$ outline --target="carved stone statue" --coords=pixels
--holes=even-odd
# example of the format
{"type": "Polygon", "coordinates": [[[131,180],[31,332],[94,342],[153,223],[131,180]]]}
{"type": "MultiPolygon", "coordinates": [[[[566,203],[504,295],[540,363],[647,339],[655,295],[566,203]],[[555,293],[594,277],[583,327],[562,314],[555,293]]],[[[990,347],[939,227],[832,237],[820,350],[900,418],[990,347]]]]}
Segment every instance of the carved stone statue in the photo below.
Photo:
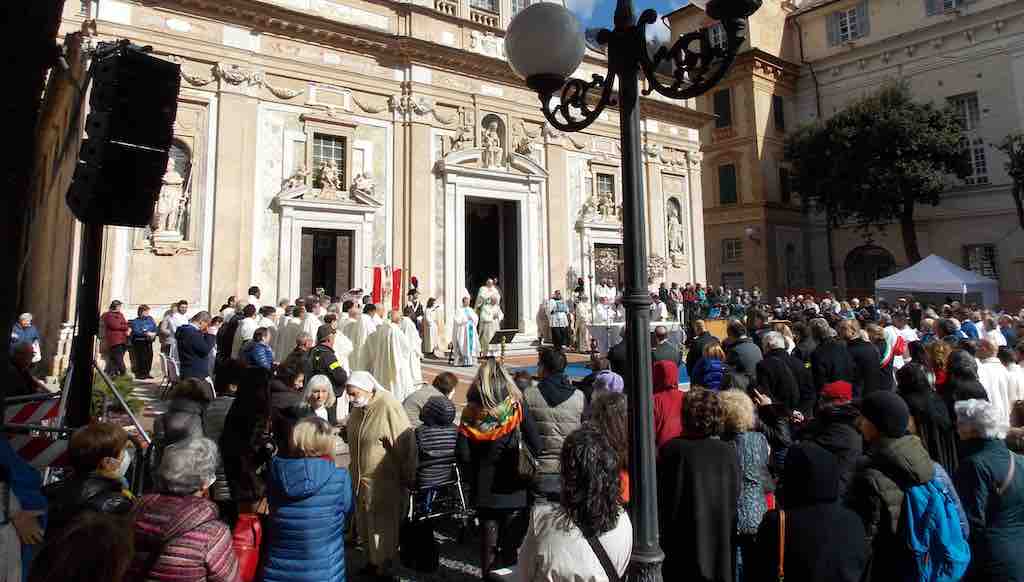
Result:
{"type": "Polygon", "coordinates": [[[504,160],[504,151],[498,129],[498,123],[495,121],[491,121],[484,132],[482,139],[483,152],[482,157],[483,166],[489,169],[500,168],[504,160]]]}
{"type": "Polygon", "coordinates": [[[472,146],[473,140],[473,131],[471,126],[462,125],[457,128],[455,135],[449,138],[448,151],[458,151],[472,146]]]}
{"type": "Polygon", "coordinates": [[[597,202],[594,196],[591,196],[585,201],[580,210],[580,217],[584,220],[593,220],[599,217],[600,213],[597,202]]]}
{"type": "Polygon", "coordinates": [[[356,175],[350,189],[349,196],[357,202],[378,206],[380,204],[375,195],[375,191],[376,183],[369,171],[356,175]]]}
{"type": "Polygon", "coordinates": [[[170,242],[183,240],[180,230],[185,203],[185,196],[183,188],[184,178],[176,171],[174,159],[169,157],[165,174],[162,179],[162,186],[156,206],[152,227],[154,239],[170,242]]]}
{"type": "Polygon", "coordinates": [[[320,170],[321,188],[323,192],[335,193],[343,189],[341,172],[339,170],[334,160],[328,160],[322,163],[320,170]]]}
{"type": "Polygon", "coordinates": [[[309,176],[309,172],[303,164],[289,177],[287,177],[282,185],[282,190],[290,190],[305,185],[307,177],[309,176]]]}
{"type": "Polygon", "coordinates": [[[669,253],[673,267],[677,268],[682,267],[685,263],[685,250],[684,229],[681,218],[678,211],[675,206],[670,206],[667,223],[667,233],[669,253]]]}
{"type": "Polygon", "coordinates": [[[618,220],[618,206],[615,204],[614,195],[606,192],[602,194],[598,194],[597,205],[598,212],[603,220],[608,221],[618,220]]]}

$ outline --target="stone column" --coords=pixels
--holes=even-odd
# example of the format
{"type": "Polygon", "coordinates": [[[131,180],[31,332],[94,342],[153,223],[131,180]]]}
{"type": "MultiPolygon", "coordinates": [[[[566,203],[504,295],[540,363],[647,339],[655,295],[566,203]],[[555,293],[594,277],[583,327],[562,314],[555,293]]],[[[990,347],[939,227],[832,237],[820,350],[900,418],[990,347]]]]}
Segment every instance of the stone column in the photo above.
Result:
{"type": "Polygon", "coordinates": [[[698,152],[687,152],[687,163],[689,182],[689,208],[687,212],[689,219],[687,227],[689,240],[687,241],[690,253],[689,259],[693,281],[707,284],[707,264],[704,233],[705,234],[703,215],[703,195],[701,178],[702,166],[702,154],[698,152]]]}
{"type": "Polygon", "coordinates": [[[644,159],[645,181],[647,188],[647,204],[646,213],[648,228],[648,248],[650,254],[668,258],[668,253],[665,229],[665,219],[667,212],[662,181],[661,167],[658,158],[660,148],[649,144],[644,150],[644,159]]]}
{"type": "Polygon", "coordinates": [[[230,295],[239,295],[251,284],[255,185],[255,166],[258,125],[258,98],[248,92],[246,85],[233,85],[221,79],[218,113],[218,142],[228,147],[217,147],[214,206],[214,227],[212,245],[213,251],[210,298],[211,306],[216,306],[230,295]]]}
{"type": "Polygon", "coordinates": [[[549,137],[546,141],[546,154],[547,168],[549,172],[546,191],[547,197],[547,221],[549,258],[548,264],[549,272],[548,281],[551,288],[543,290],[543,298],[553,289],[561,289],[566,292],[567,276],[571,263],[571,243],[569,226],[575,218],[570,215],[568,188],[570,183],[567,174],[567,158],[566,151],[559,140],[549,137]]]}
{"type": "Polygon", "coordinates": [[[406,138],[405,157],[396,159],[396,165],[402,165],[405,171],[401,195],[395,197],[402,199],[401,207],[404,213],[405,221],[399,222],[396,213],[395,232],[395,263],[406,270],[405,282],[409,275],[414,275],[419,279],[421,290],[426,293],[435,288],[437,282],[429,280],[433,255],[432,217],[433,213],[433,193],[435,183],[431,161],[431,127],[425,123],[415,122],[405,124],[401,132],[406,138]],[[403,249],[402,257],[398,255],[397,249],[403,249]]]}

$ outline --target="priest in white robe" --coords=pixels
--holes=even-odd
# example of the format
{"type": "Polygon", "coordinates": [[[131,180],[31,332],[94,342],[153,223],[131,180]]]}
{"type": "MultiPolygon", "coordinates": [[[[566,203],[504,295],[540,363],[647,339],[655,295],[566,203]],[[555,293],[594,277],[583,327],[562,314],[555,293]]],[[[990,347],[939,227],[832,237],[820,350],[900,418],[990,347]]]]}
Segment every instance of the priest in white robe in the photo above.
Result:
{"type": "Polygon", "coordinates": [[[408,354],[409,367],[411,372],[414,383],[418,386],[423,383],[422,364],[423,355],[422,348],[422,342],[417,325],[410,317],[402,317],[400,325],[405,336],[409,347],[408,354]]]}
{"type": "Polygon", "coordinates": [[[354,305],[349,312],[350,321],[343,331],[345,336],[349,339],[352,346],[352,351],[349,357],[349,363],[352,371],[368,370],[368,364],[364,358],[364,349],[367,338],[374,332],[376,328],[370,315],[362,313],[360,307],[354,305]]]}
{"type": "Polygon", "coordinates": [[[495,298],[491,297],[479,308],[479,320],[480,350],[481,354],[488,355],[492,351],[492,347],[490,343],[494,335],[500,328],[504,315],[499,306],[495,298]]]}
{"type": "Polygon", "coordinates": [[[313,311],[305,314],[302,321],[302,331],[305,331],[315,338],[318,329],[323,323],[322,318],[322,308],[318,303],[313,303],[312,306],[313,311]]]}
{"type": "Polygon", "coordinates": [[[347,338],[339,324],[339,319],[337,315],[332,313],[327,315],[325,319],[334,331],[333,351],[338,362],[347,373],[351,373],[350,358],[353,348],[352,342],[347,338]]]}
{"type": "Polygon", "coordinates": [[[279,358],[279,362],[283,362],[286,357],[295,349],[298,335],[303,331],[302,324],[302,319],[304,315],[304,307],[296,306],[291,309],[292,314],[284,325],[280,326],[279,332],[276,338],[276,346],[274,349],[275,358],[279,358]]]}
{"type": "Polygon", "coordinates": [[[501,294],[500,290],[497,288],[493,279],[490,278],[486,280],[485,285],[479,288],[474,308],[478,310],[482,308],[489,300],[493,299],[496,305],[500,304],[501,294]]]}
{"type": "Polygon", "coordinates": [[[409,353],[411,348],[401,325],[402,316],[400,311],[393,311],[389,316],[389,320],[377,328],[367,339],[363,347],[363,358],[367,365],[367,369],[385,389],[389,390],[400,403],[417,388],[410,368],[409,353]]]}
{"type": "Polygon", "coordinates": [[[591,305],[585,295],[580,295],[575,303],[574,310],[575,339],[577,347],[577,351],[581,353],[590,353],[590,327],[592,318],[591,305]]]}
{"type": "Polygon", "coordinates": [[[440,335],[439,319],[442,313],[440,305],[436,302],[435,298],[429,298],[424,313],[422,329],[422,341],[421,350],[424,355],[435,357],[438,348],[442,342],[440,335]]]}
{"type": "Polygon", "coordinates": [[[476,312],[470,305],[470,297],[464,296],[462,302],[462,306],[456,310],[453,318],[452,339],[453,358],[456,366],[474,366],[480,350],[478,333],[477,329],[479,318],[476,312]]]}

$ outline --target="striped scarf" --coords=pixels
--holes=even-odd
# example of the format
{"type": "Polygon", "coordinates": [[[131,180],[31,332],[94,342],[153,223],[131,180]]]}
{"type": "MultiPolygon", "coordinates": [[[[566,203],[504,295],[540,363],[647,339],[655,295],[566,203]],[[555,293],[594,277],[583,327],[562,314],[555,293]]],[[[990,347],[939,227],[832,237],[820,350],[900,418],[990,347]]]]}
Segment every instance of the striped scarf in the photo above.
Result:
{"type": "Polygon", "coordinates": [[[498,405],[490,409],[484,409],[477,404],[471,403],[464,409],[459,429],[460,433],[475,441],[496,441],[512,433],[522,423],[522,406],[510,395],[498,405]]]}

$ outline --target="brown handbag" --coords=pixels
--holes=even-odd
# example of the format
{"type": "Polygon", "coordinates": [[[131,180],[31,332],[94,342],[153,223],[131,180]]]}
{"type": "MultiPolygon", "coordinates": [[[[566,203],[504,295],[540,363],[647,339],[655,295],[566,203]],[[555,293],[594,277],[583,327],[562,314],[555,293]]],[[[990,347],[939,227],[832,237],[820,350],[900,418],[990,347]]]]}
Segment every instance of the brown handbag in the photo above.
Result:
{"type": "Polygon", "coordinates": [[[778,559],[777,578],[778,582],[784,582],[785,576],[784,572],[785,550],[785,534],[786,530],[785,519],[785,511],[780,509],[778,513],[779,521],[779,532],[778,555],[778,559]]]}

